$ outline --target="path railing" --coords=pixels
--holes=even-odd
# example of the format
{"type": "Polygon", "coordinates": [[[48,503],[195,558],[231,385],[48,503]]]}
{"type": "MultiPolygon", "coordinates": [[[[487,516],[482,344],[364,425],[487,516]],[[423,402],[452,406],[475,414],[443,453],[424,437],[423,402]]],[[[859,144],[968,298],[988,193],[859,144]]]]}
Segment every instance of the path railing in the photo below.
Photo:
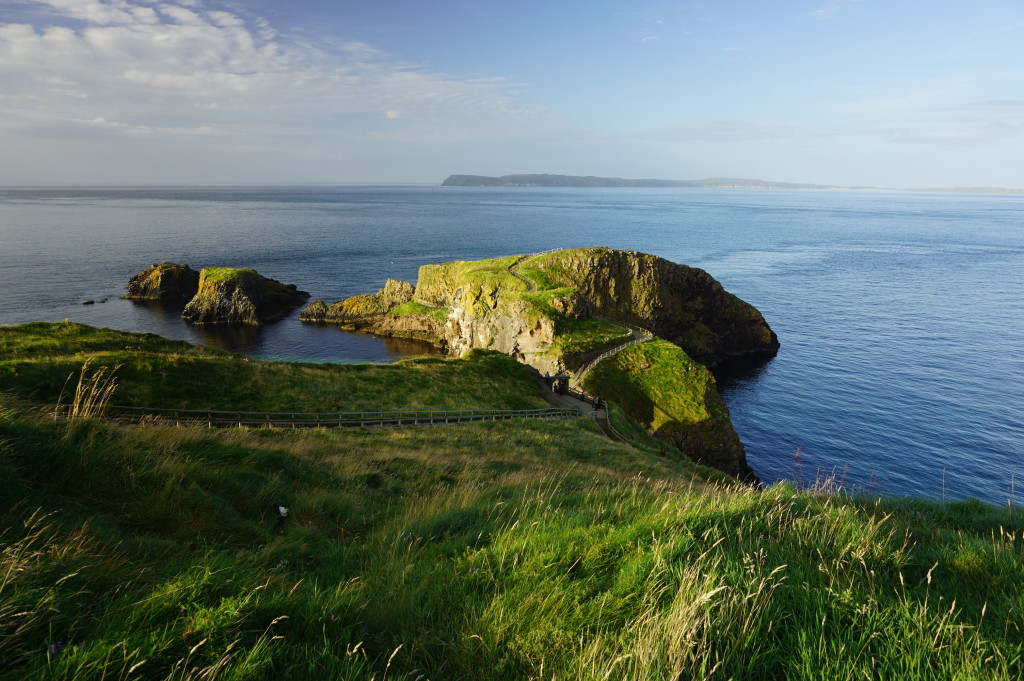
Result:
{"type": "Polygon", "coordinates": [[[634,334],[634,338],[624,343],[614,347],[602,353],[589,361],[576,372],[571,383],[572,388],[578,387],[582,382],[587,373],[605,359],[614,355],[631,346],[648,341],[654,338],[654,334],[647,330],[639,327],[633,327],[601,317],[597,318],[627,329],[634,334]]]}
{"type": "MultiPolygon", "coordinates": [[[[135,422],[152,419],[170,423],[214,427],[246,426],[250,427],[319,428],[368,428],[436,426],[522,418],[545,419],[577,418],[581,413],[571,408],[553,408],[518,410],[445,410],[425,411],[407,410],[399,411],[321,412],[262,412],[135,407],[110,405],[103,411],[106,417],[129,422],[135,422]]],[[[66,404],[53,405],[54,414],[63,415],[71,408],[66,404]]]]}

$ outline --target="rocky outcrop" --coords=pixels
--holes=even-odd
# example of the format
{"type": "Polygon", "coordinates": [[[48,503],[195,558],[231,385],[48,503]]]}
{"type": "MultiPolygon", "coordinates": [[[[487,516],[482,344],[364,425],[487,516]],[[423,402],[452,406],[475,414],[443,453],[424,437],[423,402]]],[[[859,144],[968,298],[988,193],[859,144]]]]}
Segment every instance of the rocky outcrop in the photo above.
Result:
{"type": "Polygon", "coordinates": [[[379,335],[425,340],[436,344],[443,350],[447,350],[447,344],[443,337],[446,310],[421,305],[414,302],[414,287],[409,283],[389,278],[382,289],[374,294],[359,295],[328,305],[322,300],[314,300],[300,313],[299,320],[308,323],[333,324],[349,330],[369,332],[379,335]]]}
{"type": "Polygon", "coordinates": [[[186,264],[179,264],[167,262],[161,262],[150,266],[132,277],[126,286],[127,292],[122,298],[137,300],[160,300],[169,301],[176,300],[187,301],[197,293],[200,273],[192,269],[186,264]]]}
{"type": "Polygon", "coordinates": [[[455,262],[421,267],[416,287],[391,281],[378,293],[350,298],[331,305],[316,300],[299,316],[303,321],[337,323],[351,329],[428,339],[455,355],[477,348],[501,351],[542,372],[559,374],[608,348],[602,338],[617,337],[619,344],[626,329],[594,319],[598,317],[646,329],[661,337],[655,359],[622,364],[623,358],[653,352],[642,342],[635,352],[616,354],[619,374],[596,371],[591,392],[609,396],[660,439],[680,449],[693,459],[746,480],[755,479],[707,368],[742,359],[771,357],[779,347],[777,337],[756,309],[727,292],[706,272],[642,253],[594,248],[472,262],[455,262]],[[698,366],[703,381],[693,382],[694,372],[698,366]]]}
{"type": "Polygon", "coordinates": [[[389,278],[382,289],[374,294],[359,295],[328,305],[322,300],[315,300],[304,309],[299,317],[301,321],[317,323],[356,324],[362,321],[372,320],[389,313],[397,307],[413,300],[414,287],[409,283],[389,278]]]}
{"type": "Polygon", "coordinates": [[[647,328],[655,334],[676,344],[701,363],[711,367],[729,362],[772,357],[779,348],[778,339],[760,313],[752,306],[724,290],[720,283],[703,270],[677,264],[649,254],[600,248],[560,251],[529,261],[548,277],[573,289],[573,293],[556,300],[555,305],[565,316],[573,318],[600,316],[647,328]]]}
{"type": "Polygon", "coordinates": [[[279,318],[308,299],[309,293],[297,290],[296,285],[288,285],[262,276],[249,268],[205,268],[200,273],[197,292],[185,307],[181,316],[188,321],[198,324],[238,324],[259,325],[279,318]]]}
{"type": "Polygon", "coordinates": [[[582,387],[592,394],[598,394],[616,403],[657,438],[683,452],[693,461],[724,472],[746,482],[757,482],[756,476],[747,463],[743,445],[731,424],[728,410],[718,393],[714,376],[707,368],[693,360],[680,348],[662,339],[633,346],[605,360],[586,376],[582,387]]]}

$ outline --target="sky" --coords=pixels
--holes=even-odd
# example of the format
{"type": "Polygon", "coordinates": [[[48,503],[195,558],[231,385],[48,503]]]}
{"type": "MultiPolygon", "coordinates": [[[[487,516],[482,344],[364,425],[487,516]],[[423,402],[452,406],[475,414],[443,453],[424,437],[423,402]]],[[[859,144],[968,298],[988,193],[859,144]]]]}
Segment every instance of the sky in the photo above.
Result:
{"type": "Polygon", "coordinates": [[[450,174],[548,173],[666,179],[736,177],[849,186],[1024,188],[1024,3],[1019,0],[718,0],[714,2],[586,0],[0,0],[0,185],[132,184],[439,183],[450,174]]]}

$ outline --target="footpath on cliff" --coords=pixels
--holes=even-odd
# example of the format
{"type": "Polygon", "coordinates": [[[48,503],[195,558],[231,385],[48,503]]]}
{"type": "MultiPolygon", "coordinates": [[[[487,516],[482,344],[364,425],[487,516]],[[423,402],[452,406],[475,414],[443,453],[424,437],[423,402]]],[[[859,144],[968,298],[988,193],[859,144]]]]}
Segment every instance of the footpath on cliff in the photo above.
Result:
{"type": "MultiPolygon", "coordinates": [[[[593,398],[588,398],[578,388],[588,372],[602,361],[633,345],[650,340],[655,336],[648,331],[632,327],[616,322],[610,322],[627,330],[633,335],[632,339],[608,350],[588,361],[569,379],[568,392],[564,393],[552,392],[551,379],[542,377],[537,373],[540,386],[548,403],[555,407],[575,409],[583,416],[592,418],[603,434],[613,441],[623,441],[609,423],[607,408],[599,409],[594,407],[593,398]]],[[[537,288],[533,282],[519,274],[516,270],[521,263],[538,254],[523,254],[507,268],[508,273],[526,286],[528,291],[536,291],[537,288]]]]}
{"type": "Polygon", "coordinates": [[[544,395],[545,401],[554,407],[574,409],[582,416],[592,418],[603,434],[610,439],[617,442],[622,441],[615,433],[608,421],[607,414],[607,407],[600,409],[595,409],[592,402],[581,398],[582,394],[575,391],[566,394],[553,392],[548,379],[538,374],[538,384],[544,395]]]}

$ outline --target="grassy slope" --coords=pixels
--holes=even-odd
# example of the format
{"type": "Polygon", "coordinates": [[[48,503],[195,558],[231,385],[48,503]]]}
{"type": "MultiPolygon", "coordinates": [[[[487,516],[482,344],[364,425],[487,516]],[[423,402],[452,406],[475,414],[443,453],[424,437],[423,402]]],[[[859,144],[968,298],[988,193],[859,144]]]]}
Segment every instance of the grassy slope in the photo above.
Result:
{"type": "Polygon", "coordinates": [[[0,389],[16,389],[35,401],[55,403],[70,376],[76,376],[86,358],[95,366],[120,367],[116,403],[139,406],[254,410],[311,411],[325,412],[394,409],[533,408],[547,406],[535,391],[535,383],[521,365],[499,353],[477,352],[465,360],[419,359],[392,365],[328,365],[255,361],[144,334],[130,334],[66,323],[37,323],[15,327],[0,327],[0,389]]]}
{"type": "MultiPolygon", "coordinates": [[[[718,394],[713,376],[707,368],[691,359],[683,350],[669,342],[657,339],[632,346],[601,362],[583,379],[582,388],[590,394],[597,394],[614,402],[635,421],[703,461],[713,457],[724,442],[736,451],[740,442],[732,428],[728,410],[718,394]]],[[[724,460],[708,463],[719,468],[727,465],[724,460]]]]}
{"type": "Polygon", "coordinates": [[[22,416],[18,398],[0,397],[0,564],[0,679],[115,678],[304,679],[402,679],[879,678],[883,679],[1020,678],[1024,648],[1024,520],[1019,512],[971,502],[944,505],[914,500],[873,500],[777,486],[762,493],[709,486],[693,475],[694,467],[608,442],[586,421],[501,423],[437,429],[354,432],[122,428],[95,422],[57,422],[22,416]],[[287,521],[278,520],[277,505],[291,509],[287,521]]]}

